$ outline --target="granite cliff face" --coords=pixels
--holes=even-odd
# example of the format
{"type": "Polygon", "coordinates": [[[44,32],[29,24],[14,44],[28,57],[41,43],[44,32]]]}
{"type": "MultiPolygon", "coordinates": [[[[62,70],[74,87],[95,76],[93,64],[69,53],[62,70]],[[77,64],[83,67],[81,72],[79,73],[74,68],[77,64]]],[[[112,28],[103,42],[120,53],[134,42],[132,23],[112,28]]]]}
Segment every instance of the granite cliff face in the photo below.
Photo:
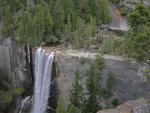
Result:
{"type": "MultiPolygon", "coordinates": [[[[145,69],[146,69],[147,65],[141,64],[138,63],[134,61],[128,62],[121,57],[117,56],[105,55],[103,57],[105,61],[106,66],[103,72],[102,78],[99,82],[102,87],[106,87],[105,84],[106,84],[107,76],[110,71],[112,72],[114,76],[114,80],[112,90],[113,96],[109,99],[115,98],[119,99],[121,102],[125,102],[134,99],[134,98],[146,95],[150,93],[150,79],[143,75],[145,69]]],[[[97,53],[86,52],[78,50],[61,50],[58,49],[54,50],[49,50],[51,51],[55,51],[55,62],[53,66],[53,75],[52,77],[53,81],[51,85],[51,91],[52,89],[50,96],[49,105],[52,105],[50,110],[52,110],[56,108],[57,97],[60,96],[62,97],[64,101],[66,106],[69,104],[69,91],[72,87],[72,84],[74,80],[74,73],[76,70],[80,70],[83,86],[85,86],[85,81],[87,77],[87,73],[90,67],[90,64],[86,62],[85,64],[81,64],[80,57],[81,57],[85,58],[92,62],[96,59],[97,53]]],[[[31,73],[34,63],[30,60],[34,58],[34,50],[31,54],[31,52],[28,47],[27,47],[16,42],[8,38],[3,38],[5,37],[0,36],[0,68],[5,74],[6,72],[7,77],[11,84],[15,87],[22,87],[24,88],[25,86],[30,87],[30,90],[33,86],[33,74],[31,73]]],[[[103,100],[102,99],[101,104],[105,106],[106,105],[108,100],[103,100]]]]}
{"type": "MultiPolygon", "coordinates": [[[[112,88],[113,98],[118,98],[121,102],[125,102],[133,99],[133,98],[140,97],[142,96],[150,93],[150,82],[149,78],[145,77],[143,73],[146,67],[147,66],[138,63],[134,61],[130,62],[130,63],[123,59],[122,57],[106,55],[102,57],[104,57],[106,66],[103,73],[102,78],[104,78],[100,80],[101,87],[105,87],[105,83],[107,78],[108,73],[110,70],[113,74],[115,79],[114,80],[113,86],[112,88]]],[[[64,100],[65,104],[68,105],[69,103],[69,90],[71,89],[73,81],[74,81],[74,73],[77,69],[80,71],[83,84],[84,86],[87,75],[87,70],[88,70],[90,66],[87,62],[83,65],[81,64],[80,59],[78,59],[81,57],[86,58],[91,61],[95,61],[93,60],[95,59],[97,54],[95,53],[86,52],[80,51],[75,51],[71,50],[69,51],[60,51],[55,53],[57,53],[56,58],[57,65],[56,67],[58,71],[57,70],[57,74],[58,96],[61,96],[64,100]],[[75,57],[80,57],[78,58],[75,57]]],[[[100,103],[105,105],[107,100],[102,100],[104,101],[100,103]]]]}
{"type": "Polygon", "coordinates": [[[28,47],[20,44],[15,41],[11,40],[10,38],[6,38],[1,35],[0,36],[0,68],[2,71],[7,77],[6,77],[10,83],[13,87],[23,87],[28,86],[32,84],[31,67],[31,52],[28,47]]]}

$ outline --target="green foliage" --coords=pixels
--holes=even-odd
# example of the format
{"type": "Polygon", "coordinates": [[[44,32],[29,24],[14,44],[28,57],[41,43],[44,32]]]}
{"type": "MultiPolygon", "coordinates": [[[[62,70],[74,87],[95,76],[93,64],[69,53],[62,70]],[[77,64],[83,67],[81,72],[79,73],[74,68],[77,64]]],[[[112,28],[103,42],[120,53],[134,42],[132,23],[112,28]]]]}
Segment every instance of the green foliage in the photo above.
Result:
{"type": "MultiPolygon", "coordinates": [[[[91,66],[89,70],[88,71],[88,78],[86,80],[86,93],[82,93],[84,92],[84,90],[81,84],[80,74],[78,70],[75,71],[75,77],[73,87],[70,91],[70,100],[71,104],[68,107],[68,113],[70,109],[70,113],[76,112],[89,113],[94,113],[103,108],[100,106],[100,102],[99,99],[102,98],[107,98],[111,96],[113,96],[112,95],[111,91],[114,78],[112,73],[110,72],[108,75],[106,83],[106,88],[101,88],[99,82],[100,78],[101,80],[101,75],[103,71],[104,67],[105,69],[105,64],[104,60],[101,56],[97,56],[97,57],[94,62],[90,64],[91,66]]],[[[116,103],[115,99],[113,104],[111,103],[108,107],[114,108],[117,102],[116,103]]],[[[80,59],[75,57],[75,59],[80,59]]]]}
{"type": "Polygon", "coordinates": [[[102,24],[103,23],[107,23],[110,21],[110,17],[108,9],[108,1],[106,0],[77,0],[50,0],[52,1],[44,0],[33,0],[34,4],[26,0],[2,0],[0,6],[2,7],[1,16],[4,21],[4,26],[2,29],[3,34],[7,36],[7,37],[11,37],[21,42],[31,46],[38,45],[40,45],[42,41],[44,41],[49,44],[52,43],[53,37],[55,37],[61,41],[70,41],[75,40],[77,44],[75,45],[79,48],[84,46],[84,44],[88,44],[91,42],[85,41],[85,40],[95,35],[96,25],[102,24]]]}
{"type": "Polygon", "coordinates": [[[134,28],[134,30],[138,29],[136,28],[142,25],[148,24],[146,23],[149,22],[150,12],[149,14],[149,9],[148,8],[143,5],[145,4],[140,3],[136,5],[136,9],[128,15],[128,21],[132,28],[134,28]]]}
{"type": "Polygon", "coordinates": [[[98,98],[100,98],[100,90],[101,90],[99,86],[99,82],[100,76],[102,72],[104,67],[105,67],[104,60],[102,57],[98,56],[97,57],[94,63],[95,64],[92,64],[88,74],[88,77],[86,83],[87,93],[87,97],[88,97],[86,101],[86,105],[85,110],[86,113],[95,113],[99,110],[101,109],[101,105],[100,107],[98,98]]]}
{"type": "Polygon", "coordinates": [[[48,8],[48,5],[46,3],[42,3],[37,5],[36,4],[36,8],[35,6],[31,11],[32,12],[23,12],[23,14],[19,16],[18,27],[18,29],[17,29],[20,40],[22,42],[26,44],[31,46],[38,45],[40,44],[42,40],[46,40],[49,44],[49,40],[50,42],[52,37],[53,38],[51,35],[52,35],[52,32],[53,22],[51,14],[48,8]],[[34,14],[31,13],[34,11],[34,14]]]}
{"type": "Polygon", "coordinates": [[[121,15],[125,16],[126,14],[127,16],[128,12],[126,8],[122,7],[123,8],[120,8],[121,15]]]}
{"type": "Polygon", "coordinates": [[[112,99],[111,103],[114,107],[114,108],[118,106],[120,103],[121,102],[117,99],[115,98],[113,99],[112,99]]]}
{"type": "Polygon", "coordinates": [[[112,89],[113,80],[114,78],[113,77],[113,73],[111,71],[108,75],[107,82],[107,89],[110,90],[112,89]]]}
{"type": "Polygon", "coordinates": [[[135,11],[131,12],[128,16],[128,21],[131,27],[128,33],[124,42],[124,46],[125,52],[128,56],[137,59],[139,61],[143,61],[149,64],[150,64],[150,56],[149,52],[150,44],[150,37],[149,39],[150,33],[150,27],[149,22],[150,14],[150,10],[142,4],[140,3],[141,4],[137,4],[135,11]]]}
{"type": "Polygon", "coordinates": [[[26,90],[23,88],[14,88],[14,92],[17,94],[21,94],[26,90]]]}
{"type": "Polygon", "coordinates": [[[99,56],[98,56],[95,61],[95,65],[97,69],[102,70],[105,66],[103,57],[99,56]]]}
{"type": "Polygon", "coordinates": [[[89,62],[89,60],[83,57],[82,57],[79,59],[81,64],[84,65],[84,64],[89,62]]]}
{"type": "Polygon", "coordinates": [[[115,107],[111,104],[110,104],[106,106],[105,109],[113,109],[115,107]]]}
{"type": "Polygon", "coordinates": [[[100,36],[98,37],[97,37],[96,41],[95,39],[96,43],[102,43],[104,41],[104,37],[100,36]]]}
{"type": "Polygon", "coordinates": [[[132,13],[128,15],[128,21],[132,28],[133,27],[137,27],[140,23],[140,25],[144,24],[142,25],[146,24],[146,20],[145,19],[147,18],[145,18],[139,14],[139,13],[135,11],[136,12],[132,12],[132,13]]]}
{"type": "Polygon", "coordinates": [[[68,113],[81,113],[74,105],[70,105],[69,107],[68,105],[68,113]]]}
{"type": "Polygon", "coordinates": [[[149,77],[150,75],[150,67],[147,67],[144,73],[145,76],[149,77]]]}
{"type": "Polygon", "coordinates": [[[111,95],[112,97],[112,92],[111,91],[113,83],[114,78],[112,72],[109,72],[108,77],[106,83],[106,88],[100,88],[99,94],[100,92],[101,97],[106,98],[110,97],[111,95]]]}
{"type": "Polygon", "coordinates": [[[148,98],[147,103],[150,103],[150,99],[149,100],[148,98]]]}
{"type": "Polygon", "coordinates": [[[117,98],[113,98],[111,101],[111,103],[107,105],[105,109],[110,109],[115,108],[119,105],[121,104],[119,100],[117,98]]]}
{"type": "Polygon", "coordinates": [[[100,88],[100,89],[99,93],[102,98],[107,98],[111,96],[112,96],[112,94],[110,90],[105,88],[100,88]]]}
{"type": "Polygon", "coordinates": [[[95,70],[92,66],[91,69],[89,71],[88,77],[86,83],[86,87],[88,92],[87,93],[88,99],[86,101],[86,110],[85,108],[86,113],[95,113],[99,110],[102,108],[99,106],[99,101],[97,97],[99,93],[99,87],[96,79],[94,78],[98,78],[95,76],[99,76],[95,73],[95,70]]]}
{"type": "Polygon", "coordinates": [[[67,112],[64,106],[63,99],[60,97],[59,96],[58,103],[56,110],[56,113],[67,113],[67,112]]]}
{"type": "Polygon", "coordinates": [[[72,56],[73,59],[79,59],[79,57],[77,56],[72,56]]]}
{"type": "Polygon", "coordinates": [[[109,0],[112,2],[117,5],[120,3],[122,3],[120,2],[124,0],[109,0]]]}
{"type": "Polygon", "coordinates": [[[82,108],[84,101],[84,92],[83,94],[84,89],[81,83],[80,75],[79,70],[76,70],[75,73],[74,83],[72,87],[73,87],[70,91],[70,100],[71,104],[78,108],[82,109],[82,108]]]}
{"type": "Polygon", "coordinates": [[[13,99],[13,97],[11,93],[7,91],[7,92],[0,91],[0,104],[5,104],[10,103],[13,99]]]}
{"type": "Polygon", "coordinates": [[[107,38],[103,40],[101,50],[100,52],[104,54],[111,54],[109,53],[121,54],[122,53],[122,49],[121,51],[123,45],[123,41],[114,39],[111,37],[107,37],[107,38]]]}
{"type": "Polygon", "coordinates": [[[1,30],[3,34],[4,33],[6,36],[10,36],[13,37],[14,31],[15,25],[14,27],[13,14],[12,13],[8,13],[5,17],[4,15],[4,21],[5,27],[1,30]]]}
{"type": "Polygon", "coordinates": [[[102,46],[101,52],[105,54],[111,53],[113,49],[114,41],[110,36],[109,38],[107,38],[103,41],[102,46]]]}
{"type": "Polygon", "coordinates": [[[8,80],[5,80],[3,75],[0,71],[0,105],[3,104],[10,104],[8,103],[12,102],[13,98],[14,95],[18,94],[22,94],[24,91],[24,89],[22,88],[15,88],[11,87],[11,85],[6,81],[8,80]]]}

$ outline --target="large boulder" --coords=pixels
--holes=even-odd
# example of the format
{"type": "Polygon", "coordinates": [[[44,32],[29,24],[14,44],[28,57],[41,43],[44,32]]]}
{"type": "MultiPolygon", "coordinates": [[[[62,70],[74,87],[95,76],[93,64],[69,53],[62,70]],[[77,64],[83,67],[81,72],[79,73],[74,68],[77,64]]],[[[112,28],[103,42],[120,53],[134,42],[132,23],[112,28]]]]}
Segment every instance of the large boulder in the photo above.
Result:
{"type": "Polygon", "coordinates": [[[102,110],[96,113],[150,113],[150,102],[149,104],[150,95],[147,95],[149,96],[142,97],[138,99],[129,101],[125,103],[118,106],[117,108],[113,109],[102,110]]]}

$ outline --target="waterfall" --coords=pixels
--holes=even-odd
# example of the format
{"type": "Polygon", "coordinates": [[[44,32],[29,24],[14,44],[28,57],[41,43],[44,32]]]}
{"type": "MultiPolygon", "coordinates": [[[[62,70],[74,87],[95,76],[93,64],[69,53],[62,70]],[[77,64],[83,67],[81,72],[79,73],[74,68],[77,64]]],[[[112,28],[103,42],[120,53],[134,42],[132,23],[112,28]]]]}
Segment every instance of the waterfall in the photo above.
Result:
{"type": "Polygon", "coordinates": [[[46,113],[46,110],[48,102],[49,93],[51,81],[51,73],[53,60],[54,56],[54,52],[51,52],[51,53],[41,48],[37,49],[35,56],[35,79],[34,94],[35,98],[34,96],[34,101],[33,108],[31,113],[46,113]]]}

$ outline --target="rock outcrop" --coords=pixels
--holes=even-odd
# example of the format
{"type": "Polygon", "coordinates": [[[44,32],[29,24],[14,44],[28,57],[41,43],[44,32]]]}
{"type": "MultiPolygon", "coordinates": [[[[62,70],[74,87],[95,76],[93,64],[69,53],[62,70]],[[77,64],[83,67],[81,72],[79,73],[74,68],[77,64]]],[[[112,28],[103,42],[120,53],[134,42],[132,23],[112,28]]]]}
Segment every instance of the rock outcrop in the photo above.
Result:
{"type": "Polygon", "coordinates": [[[115,6],[111,5],[109,7],[110,14],[112,18],[112,22],[110,23],[109,28],[111,31],[114,31],[118,33],[122,34],[127,31],[128,31],[129,27],[127,23],[127,21],[126,17],[122,17],[120,12],[115,6]]]}
{"type": "Polygon", "coordinates": [[[0,36],[0,70],[5,74],[7,79],[13,87],[23,87],[23,88],[32,84],[31,65],[31,55],[30,51],[28,47],[20,44],[15,41],[11,40],[10,38],[6,38],[1,35],[0,36]]]}
{"type": "MultiPolygon", "coordinates": [[[[135,8],[135,4],[139,2],[141,2],[141,0],[123,0],[123,4],[128,8],[134,9],[135,8]]],[[[150,0],[143,0],[143,2],[146,6],[150,6],[150,0]]]]}
{"type": "MultiPolygon", "coordinates": [[[[121,102],[125,102],[134,99],[132,98],[140,97],[142,96],[150,93],[150,80],[146,77],[143,75],[144,69],[145,71],[146,66],[138,63],[134,61],[128,62],[122,58],[117,56],[106,55],[102,57],[104,57],[105,61],[106,69],[105,67],[102,77],[103,79],[100,80],[101,87],[106,87],[102,85],[105,84],[107,76],[110,70],[113,74],[115,79],[114,80],[113,86],[112,88],[113,98],[118,98],[121,102]]],[[[66,51],[60,51],[55,53],[57,53],[56,58],[57,65],[56,67],[58,71],[57,70],[57,74],[58,96],[61,96],[64,100],[65,104],[68,105],[69,103],[69,90],[71,89],[73,81],[74,81],[74,73],[77,69],[78,70],[80,71],[83,84],[84,84],[87,77],[87,73],[90,66],[89,63],[81,64],[80,59],[80,57],[86,58],[91,61],[95,61],[94,60],[98,54],[94,53],[79,51],[70,50],[66,51]]]]}
{"type": "Polygon", "coordinates": [[[150,104],[149,99],[150,101],[150,95],[147,96],[143,97],[142,97],[136,100],[132,100],[118,106],[117,108],[113,109],[102,110],[96,113],[150,113],[150,104]]]}

